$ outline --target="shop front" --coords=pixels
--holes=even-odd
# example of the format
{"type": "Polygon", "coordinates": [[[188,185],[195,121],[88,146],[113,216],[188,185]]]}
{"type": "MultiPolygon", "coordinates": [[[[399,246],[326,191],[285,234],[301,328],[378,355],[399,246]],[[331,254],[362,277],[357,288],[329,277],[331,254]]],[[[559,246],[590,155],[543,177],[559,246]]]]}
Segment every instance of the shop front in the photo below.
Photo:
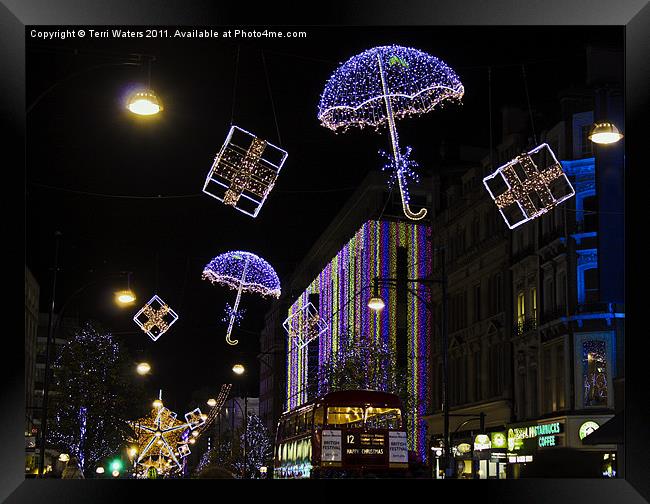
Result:
{"type": "Polygon", "coordinates": [[[584,438],[610,419],[612,415],[571,415],[528,422],[506,425],[506,452],[507,474],[508,478],[539,477],[602,477],[604,465],[609,464],[609,472],[616,471],[611,467],[616,455],[616,445],[600,445],[586,446],[581,442],[584,438]]]}

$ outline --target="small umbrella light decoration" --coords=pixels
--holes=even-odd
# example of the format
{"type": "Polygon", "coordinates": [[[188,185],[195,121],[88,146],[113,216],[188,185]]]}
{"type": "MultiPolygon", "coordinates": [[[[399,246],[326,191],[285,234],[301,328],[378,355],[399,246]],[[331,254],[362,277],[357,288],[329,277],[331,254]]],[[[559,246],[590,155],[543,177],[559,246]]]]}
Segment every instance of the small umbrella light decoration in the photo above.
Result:
{"type": "Polygon", "coordinates": [[[544,143],[530,151],[522,154],[500,167],[492,174],[483,179],[484,185],[497,206],[499,211],[509,228],[513,229],[547,212],[575,194],[574,189],[563,170],[561,165],[548,145],[544,143]]]}
{"type": "Polygon", "coordinates": [[[190,450],[186,441],[186,433],[198,428],[205,423],[199,408],[185,415],[186,422],[178,420],[176,414],[164,406],[162,402],[162,390],[154,404],[153,409],[149,416],[131,423],[136,433],[137,452],[138,456],[136,463],[140,470],[140,474],[144,475],[150,467],[155,467],[160,475],[183,469],[180,460],[190,454],[190,450]]]}
{"type": "Polygon", "coordinates": [[[242,292],[248,292],[258,294],[262,296],[279,298],[281,292],[279,279],[275,271],[270,264],[263,259],[249,252],[239,251],[231,251],[214,257],[205,267],[202,274],[202,278],[228,287],[237,291],[236,299],[233,307],[226,305],[226,316],[229,322],[226,336],[226,340],[229,345],[235,345],[239,342],[230,338],[234,324],[241,320],[242,312],[239,308],[242,292]]]}
{"type": "Polygon", "coordinates": [[[287,157],[287,152],[245,130],[232,125],[224,144],[216,157],[204,183],[203,192],[236,209],[252,217],[256,217],[273,187],[281,169],[287,157]]]}
{"type": "Polygon", "coordinates": [[[337,69],[327,83],[320,99],[318,117],[322,125],[335,131],[344,131],[353,126],[363,127],[388,125],[391,140],[392,154],[384,154],[390,161],[383,167],[393,172],[391,180],[399,186],[404,214],[411,220],[423,219],[427,212],[423,207],[417,213],[410,209],[407,179],[418,180],[417,174],[412,170],[418,163],[409,159],[411,147],[401,151],[395,123],[397,119],[429,112],[446,102],[459,102],[464,93],[464,87],[453,70],[442,61],[417,49],[393,45],[373,48],[351,58],[337,69]]]}
{"type": "Polygon", "coordinates": [[[136,314],[133,319],[140,328],[154,341],[155,341],[173,325],[179,317],[159,296],[155,295],[136,314]]]}

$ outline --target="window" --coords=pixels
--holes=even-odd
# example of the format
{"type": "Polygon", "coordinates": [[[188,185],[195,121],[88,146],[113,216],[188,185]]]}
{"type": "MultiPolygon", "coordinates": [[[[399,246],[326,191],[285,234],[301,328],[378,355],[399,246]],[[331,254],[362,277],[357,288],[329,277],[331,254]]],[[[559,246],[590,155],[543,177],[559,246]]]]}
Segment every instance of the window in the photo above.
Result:
{"type": "Polygon", "coordinates": [[[535,418],[538,414],[538,406],[537,402],[538,400],[537,393],[538,382],[537,371],[537,367],[530,366],[528,370],[529,379],[530,385],[530,416],[535,418]]]}
{"type": "Polygon", "coordinates": [[[557,307],[563,310],[566,308],[566,295],[567,283],[566,285],[567,279],[566,274],[567,273],[563,272],[558,275],[558,292],[557,298],[558,302],[557,307]]]}
{"type": "Polygon", "coordinates": [[[523,324],[525,320],[525,309],[524,294],[523,292],[519,292],[517,299],[517,318],[518,324],[523,325],[523,324]]]}
{"type": "Polygon", "coordinates": [[[588,136],[591,129],[591,124],[587,125],[582,125],[580,131],[581,136],[580,147],[580,151],[582,156],[584,157],[588,156],[592,154],[592,143],[589,139],[588,136]]]}
{"type": "Polygon", "coordinates": [[[599,289],[598,268],[590,268],[584,270],[584,275],[585,303],[597,303],[599,300],[599,289]]]}
{"type": "Polygon", "coordinates": [[[597,197],[593,195],[583,199],[583,221],[582,232],[598,232],[598,204],[597,197]]]}
{"type": "Polygon", "coordinates": [[[480,351],[476,351],[474,355],[474,360],[475,382],[475,400],[479,402],[482,398],[481,375],[481,355],[480,351]]]}
{"type": "Polygon", "coordinates": [[[366,421],[365,423],[367,428],[378,429],[397,429],[401,427],[401,409],[394,408],[368,407],[366,410],[366,421]]]}
{"type": "Polygon", "coordinates": [[[314,429],[317,429],[322,428],[323,422],[324,411],[324,407],[321,405],[316,408],[314,412],[314,429]]]}
{"type": "Polygon", "coordinates": [[[327,426],[333,426],[362,427],[363,425],[364,412],[362,407],[328,407],[327,412],[327,426]]]}
{"type": "Polygon", "coordinates": [[[474,287],[474,301],[473,299],[474,307],[474,322],[477,322],[481,320],[481,289],[479,284],[474,287]]]}
{"type": "Polygon", "coordinates": [[[531,309],[531,313],[533,320],[537,321],[537,305],[536,292],[536,288],[532,288],[530,289],[531,309]]]}
{"type": "MultiPolygon", "coordinates": [[[[544,282],[543,298],[544,298],[543,310],[544,314],[552,314],[555,308],[555,305],[553,301],[553,277],[547,277],[544,282]]],[[[548,271],[547,274],[551,274],[548,271]]]]}
{"type": "Polygon", "coordinates": [[[606,348],[606,342],[601,340],[592,340],[583,342],[583,403],[585,407],[607,407],[608,395],[606,348]]]}
{"type": "Polygon", "coordinates": [[[553,380],[552,359],[553,347],[548,347],[543,350],[543,365],[542,369],[543,377],[543,413],[549,413],[555,410],[553,398],[553,380]]]}
{"type": "Polygon", "coordinates": [[[563,410],[565,407],[565,366],[564,342],[556,346],[556,358],[555,375],[556,397],[556,410],[563,410]]]}

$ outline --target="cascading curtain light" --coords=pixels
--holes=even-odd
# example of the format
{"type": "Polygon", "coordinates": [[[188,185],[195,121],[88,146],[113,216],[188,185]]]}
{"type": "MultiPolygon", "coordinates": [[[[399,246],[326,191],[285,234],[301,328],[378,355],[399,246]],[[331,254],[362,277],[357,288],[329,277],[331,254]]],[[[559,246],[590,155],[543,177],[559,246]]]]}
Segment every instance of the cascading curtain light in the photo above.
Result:
{"type": "MultiPolygon", "coordinates": [[[[318,338],[318,360],[320,366],[332,356],[340,354],[341,338],[356,336],[388,344],[393,352],[394,365],[397,359],[397,290],[390,287],[380,287],[380,294],[386,303],[386,308],[380,312],[370,310],[367,304],[374,278],[395,278],[397,274],[397,249],[403,246],[407,251],[407,279],[424,278],[430,273],[431,261],[430,229],[425,226],[403,222],[367,221],[289,308],[288,316],[296,315],[309,301],[309,294],[319,294],[319,317],[329,323],[329,330],[318,338]]],[[[416,450],[421,460],[425,458],[426,434],[423,422],[418,418],[428,412],[431,373],[428,360],[431,330],[429,313],[423,302],[409,292],[407,296],[407,367],[409,395],[417,407],[408,413],[407,422],[409,449],[416,450]]],[[[308,377],[307,347],[300,348],[295,339],[289,339],[287,365],[287,394],[286,409],[294,409],[307,401],[308,377]]],[[[426,299],[428,295],[426,288],[419,286],[419,295],[426,299]]],[[[408,288],[417,289],[417,284],[410,284],[408,288]]]]}

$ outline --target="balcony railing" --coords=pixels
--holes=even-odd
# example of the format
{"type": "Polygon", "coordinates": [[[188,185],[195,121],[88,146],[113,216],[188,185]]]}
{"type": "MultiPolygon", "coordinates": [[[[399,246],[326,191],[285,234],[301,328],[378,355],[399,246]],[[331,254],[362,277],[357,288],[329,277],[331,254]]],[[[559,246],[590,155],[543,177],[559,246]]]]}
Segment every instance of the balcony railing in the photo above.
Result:
{"type": "Polygon", "coordinates": [[[537,328],[537,318],[528,318],[522,321],[518,321],[515,327],[515,331],[518,336],[520,336],[528,332],[537,328]]]}
{"type": "Polygon", "coordinates": [[[583,303],[578,305],[577,309],[577,313],[606,313],[613,312],[613,308],[611,303],[583,303]]]}

